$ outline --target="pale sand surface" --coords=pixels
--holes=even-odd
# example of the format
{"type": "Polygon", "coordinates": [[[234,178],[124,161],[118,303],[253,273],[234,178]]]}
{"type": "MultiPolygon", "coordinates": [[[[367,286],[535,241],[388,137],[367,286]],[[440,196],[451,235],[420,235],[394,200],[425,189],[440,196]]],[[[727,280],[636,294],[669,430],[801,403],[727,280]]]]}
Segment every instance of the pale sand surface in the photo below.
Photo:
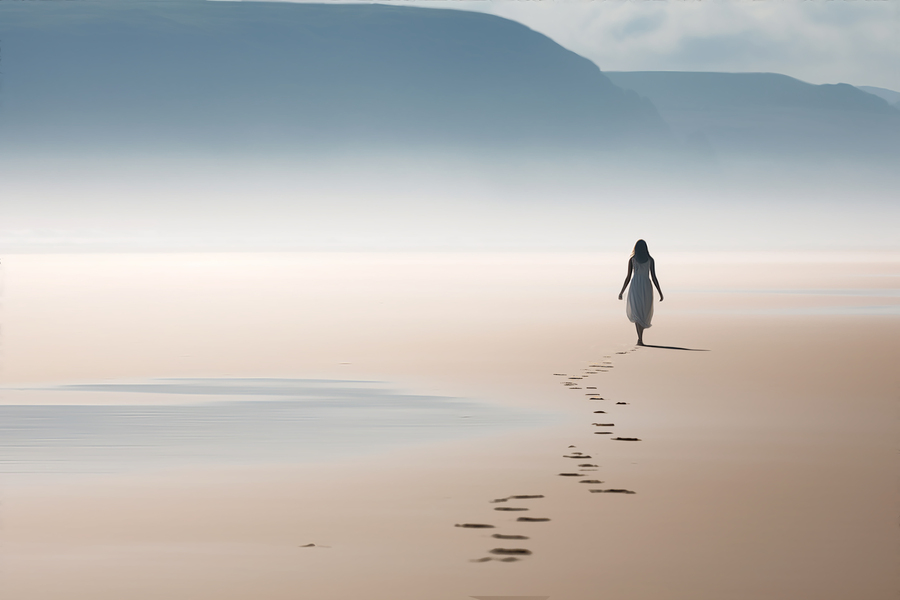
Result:
{"type": "Polygon", "coordinates": [[[657,253],[659,276],[668,299],[658,307],[647,343],[707,350],[632,349],[634,333],[615,297],[624,275],[625,257],[561,255],[69,257],[4,257],[3,382],[7,387],[165,377],[281,376],[371,379],[426,393],[560,412],[555,424],[313,462],[242,466],[187,464],[162,470],[3,476],[0,480],[0,595],[5,598],[300,598],[451,599],[493,595],[527,595],[576,600],[613,597],[641,599],[895,598],[898,592],[898,464],[900,321],[897,310],[900,263],[895,257],[719,257],[714,261],[657,253]],[[576,471],[581,461],[562,457],[574,450],[589,454],[599,470],[583,473],[605,483],[587,486],[557,473],[576,471]],[[526,548],[534,553],[514,563],[472,563],[495,547],[526,548]],[[580,381],[582,390],[566,390],[561,382],[606,359],[614,368],[580,381]],[[545,498],[489,503],[513,494],[543,494],[545,498]],[[593,430],[640,438],[640,442],[613,441],[593,430]],[[493,532],[528,535],[528,540],[494,540],[493,532]],[[495,529],[478,530],[453,527],[465,523],[494,523],[495,529]],[[547,523],[515,523],[519,515],[551,518],[547,523]],[[634,495],[589,493],[604,488],[628,488],[634,495]],[[498,506],[528,506],[527,513],[493,511],[498,506]],[[588,385],[607,400],[587,401],[588,385]]]}

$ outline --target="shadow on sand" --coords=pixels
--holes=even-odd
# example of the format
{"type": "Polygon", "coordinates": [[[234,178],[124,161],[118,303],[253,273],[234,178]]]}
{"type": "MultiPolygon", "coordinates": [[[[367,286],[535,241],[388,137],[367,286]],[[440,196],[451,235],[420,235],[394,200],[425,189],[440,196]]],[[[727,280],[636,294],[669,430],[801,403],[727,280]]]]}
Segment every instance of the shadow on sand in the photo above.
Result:
{"type": "Polygon", "coordinates": [[[699,352],[711,351],[708,349],[695,349],[680,347],[668,346],[645,344],[639,347],[663,349],[686,351],[701,351],[699,352]]]}

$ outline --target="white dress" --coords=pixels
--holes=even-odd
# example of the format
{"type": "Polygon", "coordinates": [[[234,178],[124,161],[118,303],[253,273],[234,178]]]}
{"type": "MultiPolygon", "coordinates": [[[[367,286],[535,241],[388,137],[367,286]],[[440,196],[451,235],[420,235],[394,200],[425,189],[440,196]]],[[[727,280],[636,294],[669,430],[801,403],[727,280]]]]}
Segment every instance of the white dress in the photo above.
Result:
{"type": "Polygon", "coordinates": [[[650,277],[650,270],[652,258],[643,263],[638,262],[635,258],[632,258],[633,273],[628,292],[626,306],[626,314],[629,320],[645,328],[650,328],[653,314],[653,289],[650,277]]]}

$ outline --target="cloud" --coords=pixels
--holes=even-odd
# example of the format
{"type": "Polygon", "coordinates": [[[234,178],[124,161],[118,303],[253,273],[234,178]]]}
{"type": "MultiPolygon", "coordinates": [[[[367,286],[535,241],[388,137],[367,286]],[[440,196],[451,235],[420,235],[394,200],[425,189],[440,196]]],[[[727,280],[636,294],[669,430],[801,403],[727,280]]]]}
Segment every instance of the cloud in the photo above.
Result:
{"type": "Polygon", "coordinates": [[[783,73],[812,83],[844,83],[879,86],[900,91],[900,11],[900,3],[883,0],[792,1],[701,1],[697,0],[643,1],[621,1],[585,2],[513,2],[499,1],[403,2],[398,4],[461,9],[486,12],[518,21],[597,63],[603,70],[667,70],[783,73]]]}

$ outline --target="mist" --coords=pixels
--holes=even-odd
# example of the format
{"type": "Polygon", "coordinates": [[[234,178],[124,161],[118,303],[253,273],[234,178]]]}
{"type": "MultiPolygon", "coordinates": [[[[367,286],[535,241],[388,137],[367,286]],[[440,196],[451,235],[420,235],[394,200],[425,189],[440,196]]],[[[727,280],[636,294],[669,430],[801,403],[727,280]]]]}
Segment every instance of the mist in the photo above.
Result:
{"type": "Polygon", "coordinates": [[[628,249],[639,236],[671,250],[866,250],[898,247],[897,161],[900,155],[900,111],[883,99],[851,86],[816,86],[783,76],[669,73],[664,80],[647,73],[610,73],[527,27],[494,16],[458,11],[381,6],[244,3],[74,3],[0,5],[3,70],[0,79],[0,252],[242,251],[603,251],[628,249]]]}

